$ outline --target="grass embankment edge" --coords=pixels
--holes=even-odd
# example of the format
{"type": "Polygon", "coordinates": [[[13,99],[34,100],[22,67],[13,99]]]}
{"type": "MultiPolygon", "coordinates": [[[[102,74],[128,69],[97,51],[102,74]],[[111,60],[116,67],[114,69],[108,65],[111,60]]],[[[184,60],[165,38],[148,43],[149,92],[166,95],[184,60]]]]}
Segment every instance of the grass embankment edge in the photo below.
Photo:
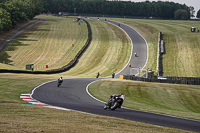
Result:
{"type": "Polygon", "coordinates": [[[198,85],[183,85],[173,84],[153,83],[149,83],[138,81],[125,80],[115,79],[103,79],[105,80],[100,80],[95,82],[91,84],[88,88],[89,93],[94,97],[104,102],[108,102],[107,101],[110,96],[110,95],[123,93],[124,95],[125,93],[125,101],[123,105],[125,107],[132,109],[139,110],[147,112],[152,112],[167,115],[190,119],[196,120],[200,121],[200,108],[199,110],[200,103],[197,101],[200,101],[199,94],[200,96],[200,89],[198,85]]]}

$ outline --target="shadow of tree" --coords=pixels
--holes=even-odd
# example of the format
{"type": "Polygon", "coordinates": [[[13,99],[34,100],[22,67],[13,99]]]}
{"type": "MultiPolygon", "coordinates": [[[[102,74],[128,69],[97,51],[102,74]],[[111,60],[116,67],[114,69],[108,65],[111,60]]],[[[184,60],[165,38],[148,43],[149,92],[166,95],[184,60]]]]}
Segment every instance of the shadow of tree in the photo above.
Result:
{"type": "Polygon", "coordinates": [[[10,63],[14,62],[11,60],[11,55],[9,55],[8,51],[14,51],[18,49],[20,47],[25,47],[30,45],[32,45],[28,43],[30,42],[35,41],[35,42],[39,40],[31,39],[27,38],[31,35],[34,35],[33,31],[47,31],[47,32],[51,31],[51,30],[43,28],[40,28],[44,26],[42,25],[48,25],[50,24],[43,23],[39,23],[37,24],[35,26],[31,27],[24,32],[25,33],[20,34],[14,38],[10,41],[5,46],[0,52],[0,63],[4,63],[6,64],[13,65],[10,63]]]}
{"type": "Polygon", "coordinates": [[[12,61],[13,62],[10,58],[12,57],[8,54],[9,51],[13,51],[17,50],[20,46],[23,47],[21,46],[25,47],[31,45],[27,43],[22,43],[25,41],[36,41],[38,40],[31,39],[27,39],[28,35],[32,33],[27,33],[29,34],[24,34],[20,35],[13,39],[4,47],[0,53],[0,62],[2,63],[11,65],[12,61]]]}
{"type": "Polygon", "coordinates": [[[8,55],[7,52],[2,52],[4,53],[0,54],[0,63],[7,64],[11,64],[9,63],[14,62],[8,58],[12,57],[8,55]]]}

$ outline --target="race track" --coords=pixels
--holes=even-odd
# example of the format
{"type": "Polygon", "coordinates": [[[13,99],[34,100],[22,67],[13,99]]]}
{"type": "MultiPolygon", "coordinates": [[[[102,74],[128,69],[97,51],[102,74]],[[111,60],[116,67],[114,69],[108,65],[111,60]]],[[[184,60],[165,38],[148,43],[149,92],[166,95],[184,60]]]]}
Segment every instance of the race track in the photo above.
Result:
{"type": "Polygon", "coordinates": [[[115,25],[122,29],[129,37],[132,43],[132,54],[131,54],[129,62],[121,72],[116,75],[118,78],[120,74],[121,75],[129,75],[130,73],[130,69],[128,64],[130,63],[132,68],[134,68],[131,73],[131,74],[135,75],[139,72],[137,70],[138,68],[142,69],[146,64],[148,57],[148,47],[146,41],[137,31],[130,27],[124,24],[118,22],[106,20],[106,21],[115,25]],[[137,53],[137,56],[135,57],[134,53],[137,53]],[[117,25],[121,24],[120,25],[120,26],[117,25]]]}
{"type": "MultiPolygon", "coordinates": [[[[90,96],[87,92],[87,86],[91,83],[95,81],[101,79],[91,78],[75,78],[73,79],[65,79],[62,85],[58,88],[56,85],[56,81],[49,82],[35,88],[31,92],[31,97],[35,99],[40,102],[55,106],[83,112],[101,115],[107,116],[111,116],[125,119],[147,123],[155,125],[170,127],[187,130],[200,132],[200,122],[191,120],[173,117],[157,114],[128,109],[122,108],[114,111],[108,110],[103,110],[104,103],[96,100],[90,96]]],[[[146,63],[148,54],[147,51],[148,51],[146,41],[133,29],[123,24],[120,24],[120,28],[122,28],[129,36],[132,41],[133,47],[133,53],[137,51],[138,57],[134,57],[132,53],[130,60],[132,67],[139,68],[137,67],[143,68],[146,63]]],[[[130,72],[129,68],[127,65],[121,72],[116,75],[117,77],[121,74],[129,74],[130,72]]],[[[112,23],[118,25],[118,22],[108,21],[106,22],[112,23]]],[[[134,70],[134,74],[138,73],[134,70]]]]}

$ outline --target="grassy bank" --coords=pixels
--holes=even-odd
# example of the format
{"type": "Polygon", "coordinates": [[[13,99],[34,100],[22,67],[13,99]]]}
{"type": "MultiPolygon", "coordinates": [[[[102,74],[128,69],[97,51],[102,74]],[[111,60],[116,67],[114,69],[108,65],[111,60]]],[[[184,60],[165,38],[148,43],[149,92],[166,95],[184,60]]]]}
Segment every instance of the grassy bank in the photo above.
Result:
{"type": "Polygon", "coordinates": [[[0,102],[13,103],[28,103],[19,98],[22,93],[30,93],[31,89],[43,83],[48,81],[55,80],[57,77],[45,75],[33,75],[15,74],[1,74],[0,77],[0,102]]]}
{"type": "MultiPolygon", "coordinates": [[[[177,133],[181,132],[186,133],[190,132],[186,131],[147,124],[110,117],[89,114],[85,114],[77,112],[71,111],[66,111],[41,107],[33,105],[26,105],[26,102],[20,99],[20,94],[25,93],[29,93],[31,89],[38,85],[48,81],[56,80],[57,77],[62,75],[38,75],[16,74],[1,74],[0,77],[0,116],[1,120],[0,125],[0,132],[84,132],[86,133],[91,132],[98,133],[103,132],[107,133],[114,132],[125,132],[130,133],[134,132],[141,133],[147,133],[151,132],[153,133],[166,132],[177,133]]],[[[148,99],[143,97],[144,100],[140,99],[140,97],[136,90],[129,88],[132,86],[138,86],[144,93],[146,88],[152,89],[154,85],[149,85],[145,83],[127,84],[120,81],[111,81],[100,81],[104,83],[91,84],[95,88],[90,88],[90,90],[93,89],[99,93],[95,94],[103,94],[103,99],[107,101],[108,95],[115,93],[124,92],[126,96],[126,102],[125,100],[124,105],[130,104],[141,109],[141,111],[146,104],[147,106],[148,99]],[[130,95],[134,94],[134,103],[133,105],[130,95]],[[109,92],[105,91],[108,87],[109,92]],[[118,87],[122,88],[120,91],[118,87]],[[134,104],[139,103],[138,106],[134,104]],[[131,93],[132,91],[137,94],[131,93]],[[113,84],[115,88],[112,88],[113,84]],[[129,95],[127,92],[129,89],[129,95]]],[[[160,100],[160,104],[164,104],[164,102],[160,100]]],[[[187,113],[193,115],[196,113],[187,113]]],[[[144,95],[148,95],[145,92],[144,95]]],[[[198,114],[196,118],[199,118],[198,114]]]]}
{"type": "MultiPolygon", "coordinates": [[[[99,70],[101,76],[110,76],[112,72],[116,72],[122,69],[127,62],[129,58],[131,46],[130,42],[122,31],[114,26],[100,21],[88,20],[91,25],[93,36],[91,44],[82,56],[76,66],[69,71],[64,73],[49,75],[10,74],[0,74],[0,119],[1,117],[0,126],[0,132],[95,132],[136,132],[141,133],[148,132],[170,132],[174,133],[181,132],[187,132],[182,130],[161,127],[115,118],[81,113],[72,111],[65,111],[29,105],[22,105],[27,102],[20,99],[20,94],[25,93],[29,93],[31,89],[45,82],[55,80],[62,75],[63,78],[80,77],[94,77],[99,70]],[[14,104],[19,103],[21,104],[14,104]]],[[[168,111],[174,113],[172,115],[179,113],[182,115],[190,114],[193,118],[195,116],[199,119],[198,106],[196,110],[195,107],[199,103],[192,104],[191,103],[195,101],[195,97],[199,102],[199,98],[195,94],[199,94],[198,88],[191,88],[192,92],[189,92],[191,86],[186,87],[181,91],[182,86],[173,87],[168,85],[162,86],[160,84],[136,83],[124,83],[120,81],[111,81],[101,81],[102,83],[97,82],[90,87],[90,89],[94,88],[94,95],[98,97],[98,94],[102,93],[106,102],[110,94],[123,92],[126,96],[125,106],[128,106],[134,102],[134,104],[131,108],[143,110],[155,110],[161,113],[168,111]],[[166,96],[162,99],[156,95],[157,94],[169,94],[170,102],[178,98],[179,91],[177,92],[176,88],[180,89],[180,94],[188,96],[187,99],[181,100],[187,105],[178,106],[178,109],[170,110],[170,108],[174,108],[174,106],[166,103],[166,96]],[[151,99],[153,94],[155,93],[155,100],[151,99]],[[153,90],[150,96],[147,92],[153,90]],[[173,88],[170,90],[166,89],[168,88],[173,88]],[[144,98],[148,95],[148,99],[144,98]],[[154,101],[159,99],[159,102],[154,101]],[[108,93],[106,89],[110,90],[108,93]],[[112,88],[113,85],[116,88],[112,88]],[[167,104],[167,107],[163,106],[167,104]],[[100,91],[105,90],[105,92],[100,91]]],[[[74,35],[67,40],[72,42],[72,39],[78,37],[74,35]]],[[[28,38],[32,33],[31,31],[24,39],[28,38]]],[[[48,32],[48,28],[45,30],[41,30],[41,32],[48,32]]],[[[55,18],[61,20],[63,19],[67,21],[65,18],[55,18]]],[[[55,38],[48,42],[58,40],[55,38]]],[[[57,27],[52,31],[56,32],[57,27]]],[[[175,100],[176,104],[181,104],[175,100]]],[[[8,65],[12,68],[14,66],[8,65]]],[[[71,20],[70,23],[74,21],[71,20]]],[[[40,34],[38,29],[38,34],[40,34]]],[[[56,22],[54,21],[50,23],[56,22]]]]}
{"type": "Polygon", "coordinates": [[[123,69],[123,68],[128,62],[131,52],[131,43],[130,41],[124,32],[120,29],[116,28],[116,26],[100,21],[87,19],[91,26],[92,32],[92,41],[90,45],[87,49],[86,51],[81,57],[77,65],[68,71],[62,74],[66,75],[84,77],[95,77],[97,72],[100,72],[100,77],[104,77],[109,76],[114,72],[116,73],[123,69]]]}
{"type": "MultiPolygon", "coordinates": [[[[41,15],[40,18],[47,20],[35,26],[30,29],[17,37],[11,41],[0,55],[0,68],[7,69],[25,69],[25,65],[34,63],[34,70],[45,70],[59,68],[69,63],[86,42],[87,32],[86,24],[82,22],[80,27],[77,22],[73,22],[74,18],[57,17],[53,16],[47,16],[41,15]],[[48,69],[44,68],[47,64],[49,67],[48,69]],[[72,44],[75,46],[72,49],[72,44]]],[[[96,72],[100,72],[101,76],[110,76],[113,72],[117,73],[127,64],[130,56],[131,50],[131,43],[129,39],[123,31],[108,23],[100,21],[87,19],[91,26],[92,30],[92,41],[86,52],[84,54],[79,61],[79,64],[77,65],[68,72],[62,73],[65,75],[76,76],[77,74],[83,77],[92,76],[96,76],[96,72]]]]}
{"type": "Polygon", "coordinates": [[[25,69],[25,64],[34,64],[35,70],[40,70],[45,69],[45,66],[48,65],[50,69],[56,68],[60,68],[70,62],[84,45],[87,39],[87,35],[88,33],[86,23],[82,22],[80,26],[76,21],[72,22],[74,18],[69,18],[49,16],[40,15],[39,17],[46,20],[30,28],[26,31],[19,35],[15,38],[11,40],[0,54],[1,58],[0,59],[1,64],[0,68],[11,68],[11,66],[18,69],[25,69]],[[74,44],[74,47],[71,45],[74,44]]]}
{"type": "Polygon", "coordinates": [[[185,133],[189,133],[189,132],[181,130],[162,127],[136,122],[109,117],[96,115],[79,113],[80,112],[58,110],[42,107],[27,105],[10,104],[6,103],[0,103],[1,110],[0,111],[0,116],[1,120],[0,125],[0,132],[47,132],[52,133],[56,132],[83,133],[109,133],[113,132],[122,133],[126,132],[127,133],[137,132],[138,133],[150,133],[148,132],[157,133],[162,132],[167,133],[171,132],[172,133],[178,133],[180,132],[185,133]]]}
{"type": "Polygon", "coordinates": [[[165,84],[155,83],[149,83],[132,81],[120,80],[101,80],[90,85],[89,88],[89,92],[94,96],[103,101],[107,102],[108,99],[110,95],[123,93],[124,95],[125,93],[125,101],[123,105],[125,107],[131,108],[133,109],[145,111],[158,113],[185,118],[200,120],[200,102],[199,104],[200,99],[199,94],[200,96],[200,88],[199,86],[187,85],[165,84]]]}
{"type": "Polygon", "coordinates": [[[155,71],[156,70],[157,52],[158,37],[158,33],[161,32],[164,34],[163,39],[165,43],[165,49],[166,53],[163,56],[163,75],[166,76],[192,77],[200,77],[200,69],[199,71],[200,63],[200,33],[191,33],[191,27],[195,27],[195,28],[199,26],[199,21],[188,21],[164,20],[134,19],[116,19],[112,18],[112,20],[118,21],[128,25],[134,28],[135,29],[147,40],[149,52],[148,62],[149,64],[149,68],[151,68],[155,71]]]}

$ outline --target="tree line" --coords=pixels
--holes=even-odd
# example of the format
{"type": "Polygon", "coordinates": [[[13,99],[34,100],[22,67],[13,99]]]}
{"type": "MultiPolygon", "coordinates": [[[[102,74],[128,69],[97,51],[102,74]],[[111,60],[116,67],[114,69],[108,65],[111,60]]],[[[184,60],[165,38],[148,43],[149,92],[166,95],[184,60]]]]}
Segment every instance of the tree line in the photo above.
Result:
{"type": "MultiPolygon", "coordinates": [[[[120,1],[116,0],[115,1],[101,0],[0,0],[0,31],[4,31],[8,30],[19,23],[26,21],[34,17],[42,12],[47,13],[51,12],[52,13],[67,12],[72,13],[76,12],[78,14],[90,14],[113,15],[127,16],[144,17],[152,17],[166,19],[188,19],[192,16],[194,12],[193,7],[189,7],[184,4],[175,3],[166,1],[166,2],[159,1],[155,2],[156,1],[150,2],[149,1],[143,2],[120,1]]],[[[198,16],[200,14],[198,11],[198,16]]]]}
{"type": "Polygon", "coordinates": [[[195,17],[200,18],[200,8],[197,13],[197,16],[195,17]]]}
{"type": "Polygon", "coordinates": [[[43,11],[43,7],[42,0],[0,0],[0,31],[4,31],[8,30],[12,27],[18,24],[19,23],[26,21],[30,19],[31,19],[37,15],[38,15],[43,11]]]}
{"type": "Polygon", "coordinates": [[[156,1],[150,2],[149,1],[143,2],[119,1],[97,0],[96,0],[43,0],[44,10],[44,12],[48,13],[49,12],[53,13],[64,12],[68,12],[72,13],[75,12],[81,14],[92,14],[113,15],[127,16],[146,17],[156,17],[166,19],[174,19],[176,16],[179,17],[179,15],[175,15],[175,11],[180,10],[180,11],[176,13],[183,14],[185,15],[184,19],[189,19],[191,14],[190,11],[190,7],[189,7],[184,4],[182,4],[171,2],[166,1],[166,2],[159,1],[155,2],[156,1]],[[183,13],[181,12],[184,11],[183,13]]]}

